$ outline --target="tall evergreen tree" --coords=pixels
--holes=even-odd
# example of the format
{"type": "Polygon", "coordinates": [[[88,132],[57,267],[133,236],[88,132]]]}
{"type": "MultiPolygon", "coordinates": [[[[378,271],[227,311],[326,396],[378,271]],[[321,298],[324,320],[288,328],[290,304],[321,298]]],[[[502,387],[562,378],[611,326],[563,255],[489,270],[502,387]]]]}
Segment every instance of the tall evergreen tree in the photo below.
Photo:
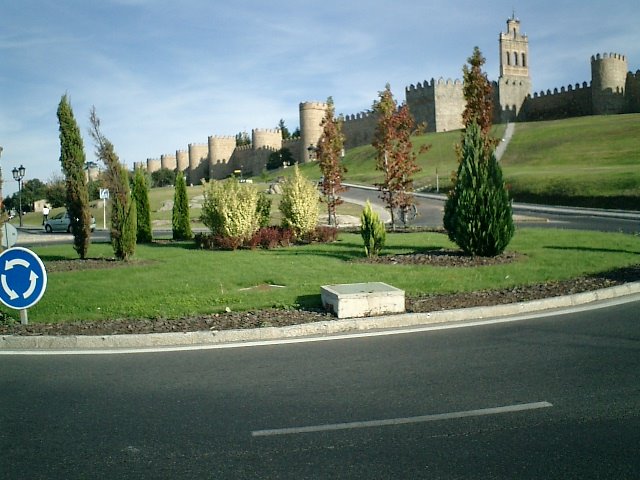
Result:
{"type": "Polygon", "coordinates": [[[135,173],[132,193],[136,203],[137,221],[137,233],[136,237],[137,243],[148,243],[152,242],[152,236],[151,217],[149,195],[149,182],[142,168],[136,168],[135,173]]]}
{"type": "Polygon", "coordinates": [[[408,110],[408,106],[404,103],[399,109],[391,91],[388,83],[384,91],[379,92],[379,99],[373,105],[373,110],[378,117],[374,138],[372,144],[376,151],[376,169],[382,171],[384,176],[382,183],[376,184],[381,192],[380,196],[391,214],[392,229],[395,229],[394,210],[398,208],[406,209],[414,204],[413,189],[413,176],[422,169],[417,165],[417,155],[413,152],[410,137],[415,130],[415,123],[408,110]]]}
{"type": "Polygon", "coordinates": [[[473,54],[468,60],[470,66],[463,66],[464,82],[463,90],[466,102],[463,118],[465,129],[463,133],[462,145],[458,147],[459,166],[453,177],[453,187],[446,200],[443,222],[450,239],[469,255],[494,256],[502,253],[513,237],[514,231],[511,202],[503,179],[501,167],[497,161],[494,153],[497,142],[490,134],[492,124],[493,110],[491,87],[486,75],[481,68],[485,61],[479,49],[475,47],[473,54]]]}
{"type": "Polygon", "coordinates": [[[111,235],[112,245],[116,258],[127,261],[135,252],[137,223],[136,206],[130,192],[128,171],[121,163],[112,143],[102,133],[100,127],[100,121],[93,106],[90,115],[91,126],[90,133],[95,142],[96,152],[96,157],[103,162],[106,168],[105,177],[105,183],[110,192],[112,201],[111,216],[111,235]]]}
{"type": "Polygon", "coordinates": [[[493,151],[487,152],[485,140],[479,125],[474,122],[466,128],[462,144],[462,158],[456,174],[456,182],[446,202],[443,222],[449,237],[456,244],[468,255],[489,257],[501,254],[510,242],[514,234],[511,203],[504,182],[501,169],[493,151]]]}
{"type": "Polygon", "coordinates": [[[345,138],[342,132],[342,125],[341,121],[334,119],[335,111],[333,99],[329,96],[325,116],[322,121],[322,126],[323,130],[318,142],[317,149],[317,156],[320,169],[323,175],[321,190],[325,201],[327,205],[328,221],[329,225],[337,226],[336,207],[344,202],[339,195],[346,190],[342,183],[345,174],[347,170],[341,161],[345,138]]]}
{"type": "Polygon", "coordinates": [[[190,224],[189,202],[188,201],[185,176],[179,171],[176,176],[174,199],[174,203],[172,213],[172,220],[173,240],[187,240],[192,238],[193,236],[190,224]]]}
{"type": "Polygon", "coordinates": [[[90,242],[91,217],[90,212],[87,185],[84,170],[85,156],[83,141],[68,98],[66,94],[62,96],[57,112],[59,124],[60,140],[60,160],[65,177],[66,195],[65,205],[71,220],[71,228],[74,239],[74,248],[82,260],[86,258],[90,242]]]}

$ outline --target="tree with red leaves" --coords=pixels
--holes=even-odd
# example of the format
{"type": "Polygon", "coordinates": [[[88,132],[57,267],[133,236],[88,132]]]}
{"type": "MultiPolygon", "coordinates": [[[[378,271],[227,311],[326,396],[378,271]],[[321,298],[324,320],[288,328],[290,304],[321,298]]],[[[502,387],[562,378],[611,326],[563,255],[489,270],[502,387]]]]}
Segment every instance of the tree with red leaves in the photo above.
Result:
{"type": "Polygon", "coordinates": [[[471,57],[467,59],[468,65],[463,65],[463,93],[466,104],[462,116],[463,122],[465,129],[475,122],[479,126],[486,145],[487,150],[493,150],[497,143],[496,139],[491,138],[490,133],[493,122],[493,90],[486,73],[481,70],[486,61],[478,47],[476,46],[471,57]]]}
{"type": "Polygon", "coordinates": [[[323,131],[318,142],[316,151],[320,169],[323,175],[321,186],[321,190],[323,195],[323,199],[327,205],[328,219],[328,224],[337,226],[336,207],[344,202],[338,195],[348,189],[341,184],[347,171],[342,162],[344,142],[345,137],[342,132],[342,121],[334,119],[335,111],[333,100],[330,96],[327,101],[327,108],[322,123],[323,131]]]}
{"type": "Polygon", "coordinates": [[[415,122],[409,111],[408,106],[404,103],[398,108],[388,83],[384,90],[379,93],[379,99],[373,103],[373,110],[378,116],[374,138],[372,144],[376,151],[376,169],[382,171],[384,175],[383,182],[376,184],[380,191],[380,197],[389,209],[391,216],[392,229],[395,230],[395,210],[399,208],[402,212],[414,205],[413,186],[413,176],[422,169],[417,165],[417,156],[412,147],[410,137],[416,128],[415,122]]]}

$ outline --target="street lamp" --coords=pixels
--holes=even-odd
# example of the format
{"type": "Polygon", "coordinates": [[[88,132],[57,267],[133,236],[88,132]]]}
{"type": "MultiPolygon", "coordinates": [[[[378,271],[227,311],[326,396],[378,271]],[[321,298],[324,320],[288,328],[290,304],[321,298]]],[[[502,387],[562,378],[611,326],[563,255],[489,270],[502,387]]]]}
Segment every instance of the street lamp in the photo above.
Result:
{"type": "Polygon", "coordinates": [[[21,228],[23,226],[22,217],[21,195],[22,185],[22,180],[25,175],[25,168],[22,164],[19,168],[14,167],[12,170],[13,178],[18,182],[19,190],[19,224],[21,228]]]}
{"type": "Polygon", "coordinates": [[[316,147],[312,144],[310,144],[307,148],[308,153],[308,157],[310,161],[315,160],[317,156],[317,147],[316,147]]]}

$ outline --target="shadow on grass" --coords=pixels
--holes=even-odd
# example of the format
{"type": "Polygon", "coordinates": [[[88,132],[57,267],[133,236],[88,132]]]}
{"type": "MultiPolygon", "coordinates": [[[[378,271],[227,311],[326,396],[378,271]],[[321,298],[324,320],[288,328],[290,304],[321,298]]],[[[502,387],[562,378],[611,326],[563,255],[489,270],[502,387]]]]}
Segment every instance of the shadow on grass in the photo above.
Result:
{"type": "Polygon", "coordinates": [[[577,251],[607,253],[616,253],[633,254],[638,255],[640,252],[621,249],[600,248],[588,247],[582,247],[578,246],[572,247],[548,246],[542,247],[550,250],[573,251],[577,251]]]}
{"type": "Polygon", "coordinates": [[[150,243],[140,244],[138,245],[142,245],[155,248],[174,248],[186,250],[200,250],[197,246],[193,240],[180,241],[168,240],[155,240],[150,243]]]}
{"type": "Polygon", "coordinates": [[[319,290],[317,295],[301,295],[296,297],[296,302],[300,307],[304,309],[319,310],[323,311],[321,297],[319,290]]]}

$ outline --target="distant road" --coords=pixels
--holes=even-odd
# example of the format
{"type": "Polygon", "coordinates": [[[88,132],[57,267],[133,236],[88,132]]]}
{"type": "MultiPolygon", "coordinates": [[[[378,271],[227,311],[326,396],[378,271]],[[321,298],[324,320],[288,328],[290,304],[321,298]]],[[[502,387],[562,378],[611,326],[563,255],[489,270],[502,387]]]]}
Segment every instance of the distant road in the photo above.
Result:
{"type": "MultiPolygon", "coordinates": [[[[535,227],[590,230],[612,232],[635,233],[640,232],[640,212],[613,212],[605,210],[553,207],[515,203],[513,207],[516,225],[520,227],[535,227]]],[[[445,195],[416,194],[419,217],[412,223],[415,225],[429,227],[442,227],[445,195]]],[[[381,205],[377,189],[370,187],[349,185],[350,189],[341,196],[346,200],[353,200],[364,203],[367,199],[374,203],[381,205]]]]}

